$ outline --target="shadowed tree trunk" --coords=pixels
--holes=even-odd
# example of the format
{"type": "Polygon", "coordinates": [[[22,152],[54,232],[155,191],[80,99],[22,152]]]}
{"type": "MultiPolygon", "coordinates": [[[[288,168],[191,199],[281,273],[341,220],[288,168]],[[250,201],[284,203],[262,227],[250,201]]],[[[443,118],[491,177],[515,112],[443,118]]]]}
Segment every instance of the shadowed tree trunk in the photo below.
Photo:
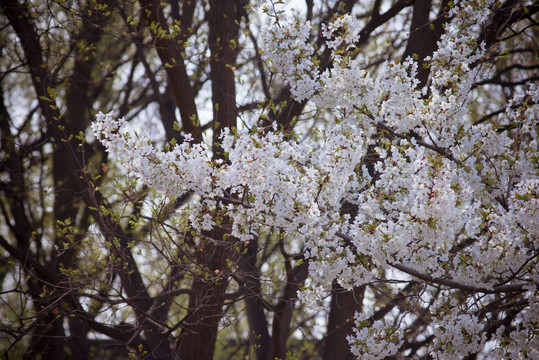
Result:
{"type": "Polygon", "coordinates": [[[266,304],[262,296],[260,280],[260,273],[259,268],[256,263],[257,261],[257,254],[259,249],[258,240],[252,240],[245,244],[241,250],[239,265],[241,270],[240,274],[242,283],[245,307],[250,332],[249,337],[255,352],[256,360],[266,360],[271,359],[272,350],[270,345],[272,345],[269,333],[268,326],[264,309],[271,311],[271,307],[266,304]]]}
{"type": "MultiPolygon", "coordinates": [[[[202,240],[201,249],[197,263],[210,274],[209,279],[201,278],[194,279],[193,286],[193,294],[190,298],[189,303],[190,314],[186,319],[192,326],[182,332],[179,354],[182,358],[197,360],[211,359],[214,352],[219,322],[222,316],[222,297],[228,284],[227,280],[220,278],[219,274],[227,267],[226,260],[228,255],[226,248],[234,240],[227,235],[227,228],[221,227],[213,229],[208,235],[209,240],[202,240]]],[[[209,27],[210,69],[213,117],[213,158],[222,160],[223,154],[218,138],[222,129],[236,126],[237,117],[235,81],[234,72],[237,53],[236,43],[239,35],[239,8],[244,6],[244,2],[237,0],[212,0],[209,5],[208,20],[209,27]]]]}
{"type": "Polygon", "coordinates": [[[363,300],[365,287],[358,287],[351,291],[347,291],[341,287],[338,283],[334,282],[333,287],[326,335],[325,335],[322,360],[329,360],[337,359],[348,360],[353,360],[354,357],[350,351],[350,346],[347,340],[347,336],[352,335],[354,326],[354,315],[361,312],[363,308],[363,300]]]}

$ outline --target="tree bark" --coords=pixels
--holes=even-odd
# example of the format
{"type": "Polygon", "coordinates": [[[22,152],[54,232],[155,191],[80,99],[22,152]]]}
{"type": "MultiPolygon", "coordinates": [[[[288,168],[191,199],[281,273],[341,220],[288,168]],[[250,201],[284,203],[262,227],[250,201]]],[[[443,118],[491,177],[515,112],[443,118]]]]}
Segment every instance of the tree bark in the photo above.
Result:
{"type": "Polygon", "coordinates": [[[436,45],[444,31],[442,24],[447,20],[444,15],[448,8],[448,0],[442,0],[437,18],[431,22],[429,17],[432,7],[432,0],[415,0],[413,7],[412,19],[410,27],[410,33],[405,51],[402,57],[402,61],[409,57],[415,57],[418,62],[418,70],[417,78],[420,82],[418,86],[420,88],[426,85],[430,72],[429,67],[423,66],[425,58],[433,54],[437,47],[436,45]]]}
{"type": "Polygon", "coordinates": [[[237,42],[239,34],[240,8],[244,7],[244,1],[238,0],[211,0],[208,14],[209,28],[209,45],[211,53],[210,66],[210,72],[213,110],[213,148],[214,158],[223,159],[223,153],[219,138],[224,128],[235,128],[237,120],[236,93],[235,77],[234,73],[238,51],[237,42]]]}
{"type": "Polygon", "coordinates": [[[196,264],[200,273],[193,281],[192,294],[189,299],[189,314],[181,321],[186,325],[181,334],[178,352],[181,359],[200,360],[213,359],[219,324],[223,314],[221,296],[225,291],[228,285],[228,277],[221,275],[227,273],[226,263],[228,248],[225,231],[221,228],[216,228],[205,233],[198,247],[196,258],[196,264]]]}
{"type": "Polygon", "coordinates": [[[255,356],[257,360],[269,360],[272,353],[271,342],[267,320],[264,311],[263,300],[261,291],[260,276],[260,271],[256,264],[258,249],[258,240],[253,240],[245,244],[241,250],[239,262],[240,274],[242,281],[245,308],[249,325],[249,337],[255,352],[255,356]]]}
{"type": "Polygon", "coordinates": [[[289,260],[285,260],[285,264],[287,272],[287,283],[284,290],[284,293],[275,309],[273,318],[272,331],[273,353],[272,358],[282,359],[286,358],[287,346],[287,341],[290,333],[290,329],[295,303],[297,300],[297,292],[302,284],[304,284],[308,274],[308,263],[304,262],[292,268],[289,260]]]}
{"type": "Polygon", "coordinates": [[[361,312],[365,288],[364,286],[356,288],[350,291],[346,291],[336,282],[334,282],[332,292],[326,336],[324,340],[323,354],[322,359],[327,360],[339,359],[346,360],[353,360],[354,357],[350,350],[350,346],[347,340],[347,336],[353,334],[354,322],[354,316],[356,312],[361,312]]]}
{"type": "MultiPolygon", "coordinates": [[[[225,292],[228,282],[217,275],[226,268],[226,253],[232,239],[227,239],[227,231],[226,227],[211,230],[207,236],[210,240],[201,240],[200,250],[197,255],[197,265],[208,274],[208,278],[199,277],[194,280],[192,289],[194,293],[190,298],[189,305],[190,314],[185,319],[191,326],[182,332],[179,350],[181,358],[199,360],[212,359],[214,351],[219,322],[222,316],[222,309],[221,296],[225,292]]],[[[210,72],[213,112],[213,159],[224,159],[219,137],[222,129],[226,127],[235,127],[237,115],[234,69],[237,55],[236,41],[238,37],[239,27],[238,7],[244,6],[244,2],[237,0],[214,0],[209,2],[208,22],[209,26],[209,34],[208,38],[211,55],[210,64],[210,72]]]]}

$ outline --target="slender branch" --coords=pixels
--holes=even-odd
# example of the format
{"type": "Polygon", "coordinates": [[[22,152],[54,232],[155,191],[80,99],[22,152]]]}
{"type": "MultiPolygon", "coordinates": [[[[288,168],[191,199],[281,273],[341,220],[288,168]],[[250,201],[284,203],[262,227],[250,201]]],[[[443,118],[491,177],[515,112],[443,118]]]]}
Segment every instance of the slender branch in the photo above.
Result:
{"type": "Polygon", "coordinates": [[[202,134],[200,128],[197,124],[198,119],[197,106],[194,100],[193,88],[190,81],[181,51],[182,49],[178,46],[178,42],[171,38],[168,24],[165,20],[161,2],[157,0],[139,0],[147,19],[147,26],[151,29],[152,37],[155,43],[155,47],[167,74],[168,79],[173,91],[176,103],[179,109],[184,132],[191,133],[196,142],[202,142],[202,134]],[[162,32],[166,34],[163,37],[162,32]]]}
{"type": "MultiPolygon", "coordinates": [[[[427,283],[447,286],[451,288],[463,290],[463,291],[480,293],[491,294],[514,292],[521,292],[526,291],[526,287],[532,284],[539,286],[539,283],[524,283],[514,284],[495,286],[491,288],[481,287],[463,284],[455,281],[441,278],[436,278],[427,274],[422,273],[410,267],[398,263],[386,262],[392,267],[427,282],[427,283]]],[[[341,232],[336,232],[335,235],[344,240],[347,245],[356,248],[353,244],[353,238],[341,232]]]]}
{"type": "Polygon", "coordinates": [[[434,151],[454,162],[458,161],[445,149],[440,147],[435,144],[430,144],[419,138],[415,136],[402,134],[398,133],[390,127],[386,125],[381,122],[378,122],[374,124],[378,128],[384,130],[388,132],[392,135],[399,138],[404,139],[410,140],[414,139],[417,144],[434,151]]]}
{"type": "MultiPolygon", "coordinates": [[[[521,292],[525,291],[525,287],[529,286],[531,283],[509,284],[510,285],[495,286],[492,288],[478,287],[459,283],[451,280],[440,278],[436,278],[418,271],[410,267],[401,264],[388,262],[389,265],[410,275],[430,283],[446,286],[468,292],[475,292],[479,293],[492,294],[514,292],[521,292]]],[[[539,283],[534,283],[535,285],[539,285],[539,283]]]]}
{"type": "Polygon", "coordinates": [[[31,265],[30,270],[35,270],[39,276],[37,277],[46,279],[49,283],[56,283],[55,277],[47,268],[42,265],[35,259],[30,255],[23,252],[10,244],[4,237],[0,235],[0,244],[10,255],[19,260],[23,267],[28,268],[28,265],[31,265]]]}

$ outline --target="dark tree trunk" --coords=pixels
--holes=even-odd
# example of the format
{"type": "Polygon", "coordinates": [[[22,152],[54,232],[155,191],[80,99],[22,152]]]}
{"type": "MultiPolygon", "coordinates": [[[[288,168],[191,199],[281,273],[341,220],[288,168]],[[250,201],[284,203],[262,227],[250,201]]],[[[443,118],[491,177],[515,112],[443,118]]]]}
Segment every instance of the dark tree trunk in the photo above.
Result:
{"type": "Polygon", "coordinates": [[[410,33],[405,51],[402,58],[403,61],[408,57],[415,57],[418,62],[418,72],[417,77],[420,81],[418,87],[420,88],[427,84],[430,71],[428,67],[423,66],[425,58],[433,54],[437,47],[436,45],[444,31],[442,24],[447,20],[444,15],[448,1],[444,0],[440,6],[439,13],[436,19],[431,22],[429,17],[432,7],[432,0],[415,0],[413,7],[413,13],[410,28],[410,33]]]}
{"type": "MultiPolygon", "coordinates": [[[[227,230],[223,228],[216,228],[207,235],[211,240],[201,240],[200,250],[197,255],[197,265],[210,276],[206,278],[201,277],[193,280],[193,294],[190,298],[189,305],[190,314],[186,317],[185,321],[193,325],[182,332],[179,352],[182,359],[204,360],[213,358],[219,323],[222,316],[222,307],[221,298],[225,291],[228,284],[227,280],[220,278],[218,274],[225,269],[227,248],[230,247],[232,239],[227,239],[227,230]]],[[[226,127],[235,127],[237,115],[234,69],[237,55],[236,41],[239,29],[238,7],[243,6],[243,1],[235,0],[215,0],[210,2],[210,6],[208,14],[209,34],[208,39],[211,53],[210,66],[210,73],[213,109],[213,157],[217,159],[223,159],[223,153],[218,138],[222,129],[226,127]]]]}
{"type": "Polygon", "coordinates": [[[213,149],[214,157],[219,159],[223,158],[223,153],[220,144],[219,137],[223,128],[228,128],[235,127],[237,121],[236,90],[235,77],[234,73],[238,51],[237,46],[239,27],[239,8],[244,6],[244,2],[240,0],[212,0],[210,3],[210,9],[208,14],[209,26],[209,44],[211,52],[210,67],[210,72],[213,110],[213,149]]]}
{"type": "Polygon", "coordinates": [[[41,358],[43,360],[60,360],[65,358],[64,348],[65,334],[63,328],[63,317],[59,316],[56,312],[49,312],[40,318],[31,339],[30,351],[26,354],[25,358],[30,360],[31,359],[41,358]]]}
{"type": "Polygon", "coordinates": [[[186,326],[180,335],[179,352],[181,359],[199,360],[212,359],[214,354],[218,330],[218,326],[223,314],[222,309],[222,300],[221,296],[226,290],[228,283],[227,278],[220,275],[226,273],[226,262],[228,249],[226,237],[226,233],[220,228],[214,228],[213,230],[205,234],[196,255],[197,265],[201,274],[193,280],[192,293],[189,299],[189,315],[184,318],[183,322],[186,326]],[[221,242],[220,246],[215,244],[221,242]]]}
{"type": "Polygon", "coordinates": [[[308,274],[308,263],[304,262],[291,268],[289,260],[285,260],[285,264],[287,272],[287,282],[284,293],[275,309],[274,313],[272,329],[273,354],[272,358],[282,359],[286,358],[287,346],[287,342],[290,332],[291,323],[295,306],[297,299],[297,292],[303,284],[308,274]]]}
{"type": "Polygon", "coordinates": [[[268,329],[268,325],[264,310],[264,300],[262,297],[260,279],[260,272],[256,264],[258,248],[258,240],[253,240],[245,244],[241,252],[240,267],[240,275],[243,282],[243,289],[245,308],[249,325],[249,335],[251,344],[254,348],[255,354],[257,360],[266,360],[271,359],[271,341],[268,329]]]}
{"type": "Polygon", "coordinates": [[[350,350],[350,346],[347,340],[347,336],[353,334],[354,320],[354,316],[357,311],[361,313],[365,287],[359,287],[349,291],[344,290],[340,285],[334,282],[332,292],[326,337],[324,341],[323,354],[322,360],[332,360],[336,359],[349,360],[355,359],[350,350]]]}

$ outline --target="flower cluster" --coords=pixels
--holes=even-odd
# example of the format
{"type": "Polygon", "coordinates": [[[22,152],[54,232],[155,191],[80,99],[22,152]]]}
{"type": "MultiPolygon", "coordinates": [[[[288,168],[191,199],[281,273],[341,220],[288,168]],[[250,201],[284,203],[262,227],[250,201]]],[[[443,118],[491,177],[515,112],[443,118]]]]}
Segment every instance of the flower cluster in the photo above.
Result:
{"type": "Polygon", "coordinates": [[[291,88],[291,92],[298,102],[311,98],[320,85],[317,80],[318,76],[316,70],[317,63],[315,57],[315,48],[310,42],[311,24],[308,22],[301,22],[298,17],[289,17],[282,13],[277,17],[268,19],[267,29],[263,34],[263,38],[265,46],[263,50],[266,60],[273,68],[282,73],[283,79],[291,88]]]}
{"type": "Polygon", "coordinates": [[[326,46],[331,49],[335,50],[342,45],[344,45],[343,51],[350,50],[359,39],[359,21],[354,17],[349,14],[343,14],[328,24],[322,24],[322,35],[327,39],[326,46]]]}
{"type": "Polygon", "coordinates": [[[403,342],[403,337],[401,331],[397,328],[393,326],[388,326],[383,320],[371,321],[372,311],[367,311],[362,314],[358,314],[355,319],[356,325],[354,336],[349,336],[348,339],[351,345],[351,350],[353,354],[364,360],[378,360],[395,355],[403,342]]]}
{"type": "Polygon", "coordinates": [[[467,314],[449,314],[439,319],[435,319],[436,326],[434,330],[435,340],[433,347],[432,355],[436,358],[445,359],[461,359],[470,354],[475,354],[481,351],[486,340],[486,336],[483,332],[483,326],[477,317],[467,314]]]}

